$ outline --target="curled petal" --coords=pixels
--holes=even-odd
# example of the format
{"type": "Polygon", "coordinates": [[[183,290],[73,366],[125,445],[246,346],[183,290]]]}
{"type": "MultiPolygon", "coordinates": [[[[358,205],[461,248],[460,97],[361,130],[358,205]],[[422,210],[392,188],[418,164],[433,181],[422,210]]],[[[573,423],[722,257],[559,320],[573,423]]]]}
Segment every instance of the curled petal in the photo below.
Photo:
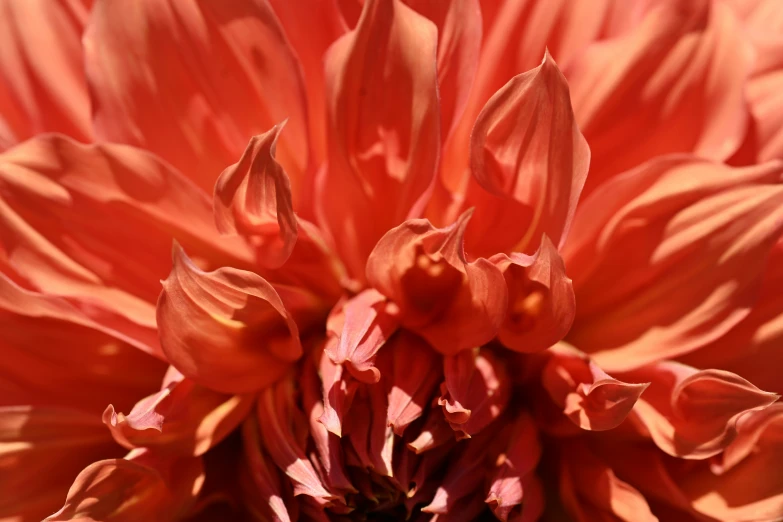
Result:
{"type": "Polygon", "coordinates": [[[160,155],[208,191],[212,190],[217,174],[239,157],[247,144],[247,137],[260,134],[288,117],[288,128],[280,143],[277,157],[291,177],[295,202],[308,183],[305,179],[308,157],[308,147],[305,94],[300,67],[268,2],[260,0],[236,3],[165,0],[145,0],[130,3],[98,0],[93,7],[91,22],[84,39],[87,77],[92,97],[95,134],[101,139],[139,146],[160,155]]]}
{"type": "Polygon", "coordinates": [[[508,313],[498,333],[498,338],[503,345],[515,351],[526,353],[538,352],[547,348],[562,340],[570,329],[575,315],[576,305],[571,281],[566,275],[563,260],[547,236],[543,236],[541,245],[535,255],[531,257],[516,253],[507,256],[502,254],[493,257],[492,261],[502,270],[508,289],[508,313]]]}
{"type": "Polygon", "coordinates": [[[658,155],[681,152],[690,152],[716,160],[726,159],[740,146],[748,118],[744,91],[751,64],[752,52],[737,20],[723,2],[696,0],[685,2],[657,2],[638,27],[622,36],[586,48],[570,65],[566,72],[571,89],[573,104],[579,126],[590,144],[592,152],[592,166],[584,192],[589,193],[607,179],[658,155]]]}
{"type": "Polygon", "coordinates": [[[337,338],[337,342],[326,343],[326,353],[334,363],[345,365],[353,377],[365,383],[375,383],[379,381],[381,374],[374,364],[375,358],[378,351],[397,328],[398,322],[395,306],[387,301],[386,297],[375,290],[371,289],[362,292],[342,305],[337,317],[330,318],[327,328],[330,334],[337,338]]]}
{"type": "Polygon", "coordinates": [[[675,362],[662,362],[628,373],[629,378],[651,381],[650,387],[635,406],[633,418],[644,432],[648,433],[657,446],[669,455],[691,459],[704,459],[719,453],[729,445],[737,434],[736,424],[740,417],[747,412],[765,408],[777,400],[778,395],[760,390],[741,377],[722,370],[698,370],[675,362]]]}
{"type": "Polygon", "coordinates": [[[650,383],[633,384],[620,381],[608,375],[590,359],[577,351],[564,346],[557,346],[549,352],[551,356],[543,370],[542,377],[543,384],[551,397],[563,410],[564,414],[575,424],[586,430],[602,431],[614,428],[623,422],[650,383]]]}
{"type": "Polygon", "coordinates": [[[81,36],[89,15],[88,9],[77,0],[55,0],[46,2],[5,1],[0,7],[0,47],[3,51],[0,61],[0,152],[37,134],[48,132],[60,132],[82,141],[91,141],[90,107],[83,67],[81,36]]]}
{"type": "Polygon", "coordinates": [[[441,229],[434,228],[427,220],[410,220],[391,230],[379,241],[367,262],[367,278],[371,285],[388,297],[400,308],[401,324],[424,338],[438,351],[445,354],[451,354],[486,343],[494,337],[505,316],[507,301],[506,287],[501,271],[486,259],[480,258],[472,262],[466,260],[463,245],[463,237],[470,215],[467,211],[454,225],[441,229]]]}
{"type": "Polygon", "coordinates": [[[323,393],[324,411],[318,420],[330,431],[338,437],[342,437],[342,425],[351,404],[359,383],[351,377],[350,372],[345,373],[343,365],[334,363],[328,355],[327,350],[336,352],[337,347],[330,348],[330,345],[337,345],[339,340],[333,337],[327,340],[327,344],[322,355],[320,356],[319,371],[323,387],[323,393]]]}
{"type": "Polygon", "coordinates": [[[513,251],[531,253],[538,249],[543,235],[547,235],[556,245],[562,244],[568,232],[587,173],[590,160],[590,148],[577,127],[571,107],[568,84],[548,52],[539,67],[514,77],[489,100],[477,119],[471,135],[470,149],[471,172],[479,186],[469,187],[466,202],[476,207],[475,218],[476,224],[467,235],[468,250],[482,255],[513,251]]]}
{"type": "Polygon", "coordinates": [[[441,386],[441,396],[438,400],[438,404],[443,407],[444,416],[456,434],[458,439],[468,438],[481,430],[503,413],[509,401],[511,392],[511,382],[505,370],[503,362],[487,350],[472,349],[464,351],[456,355],[444,357],[444,371],[445,381],[441,386]]]}
{"type": "Polygon", "coordinates": [[[366,257],[384,233],[408,218],[420,215],[437,165],[440,141],[436,62],[437,32],[435,25],[397,0],[370,0],[365,3],[358,26],[340,39],[330,48],[325,59],[328,121],[328,166],[317,184],[316,197],[320,220],[326,224],[340,257],[345,263],[351,277],[363,280],[366,257]],[[405,85],[406,89],[388,89],[388,77],[405,85]]]}
{"type": "MultiPolygon", "coordinates": [[[[159,298],[157,314],[162,348],[174,367],[196,383],[224,393],[244,393],[260,389],[281,377],[291,363],[299,358],[302,352],[297,326],[276,289],[261,277],[253,273],[231,268],[222,268],[212,272],[205,272],[196,267],[179,246],[175,245],[173,253],[173,270],[163,284],[164,288],[159,298]]],[[[280,289],[284,296],[290,290],[280,289]]]]}
{"type": "Polygon", "coordinates": [[[124,459],[103,460],[93,463],[80,473],[69,491],[63,507],[56,513],[46,518],[46,522],[76,521],[87,522],[98,520],[109,522],[129,522],[135,520],[159,520],[163,522],[179,520],[192,506],[204,480],[204,471],[201,459],[196,457],[163,458],[144,449],[131,451],[124,459]]]}
{"type": "Polygon", "coordinates": [[[768,256],[783,232],[783,165],[772,163],[738,170],[687,156],[670,156],[651,161],[606,183],[579,206],[572,238],[563,252],[579,306],[567,340],[592,356],[598,365],[610,372],[622,371],[654,361],[681,356],[714,342],[745,318],[758,298],[768,256]]]}
{"type": "MultiPolygon", "coordinates": [[[[201,386],[177,374],[162,390],[139,401],[127,415],[115,411],[114,406],[110,404],[103,413],[103,421],[109,428],[116,442],[129,449],[140,447],[154,448],[161,451],[199,456],[218,443],[236,428],[251,409],[253,400],[252,396],[227,396],[201,386]]],[[[169,373],[179,374],[171,367],[169,373]]]]}
{"type": "Polygon", "coordinates": [[[244,463],[248,467],[253,490],[250,496],[255,499],[260,498],[261,509],[266,517],[276,522],[290,522],[291,518],[285,503],[279,473],[273,466],[264,452],[261,445],[258,426],[256,420],[248,417],[242,425],[243,449],[246,456],[244,463]]]}
{"type": "Polygon", "coordinates": [[[294,213],[290,182],[285,171],[275,159],[277,142],[285,121],[265,133],[252,138],[240,160],[222,172],[215,186],[214,212],[217,229],[224,234],[237,234],[247,237],[259,250],[259,261],[268,268],[277,268],[284,264],[291,254],[297,238],[297,222],[294,213]]]}

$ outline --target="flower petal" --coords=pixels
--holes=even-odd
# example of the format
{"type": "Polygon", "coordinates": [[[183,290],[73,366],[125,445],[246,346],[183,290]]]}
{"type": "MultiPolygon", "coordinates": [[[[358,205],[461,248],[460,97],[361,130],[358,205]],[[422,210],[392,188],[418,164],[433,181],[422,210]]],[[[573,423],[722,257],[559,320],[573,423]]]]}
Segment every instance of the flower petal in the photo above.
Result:
{"type": "Polygon", "coordinates": [[[451,354],[486,343],[494,337],[506,314],[507,304],[506,286],[501,271],[486,259],[480,258],[472,262],[466,260],[462,240],[471,213],[466,211],[452,226],[441,229],[434,228],[427,220],[420,219],[410,220],[391,230],[379,241],[367,262],[367,279],[370,284],[393,301],[400,309],[401,324],[421,336],[441,353],[451,354]]]}
{"type": "Polygon", "coordinates": [[[555,403],[563,408],[563,412],[573,423],[586,430],[601,431],[612,429],[622,423],[629,414],[649,383],[632,384],[620,381],[608,375],[585,355],[565,345],[557,345],[548,352],[551,356],[542,373],[542,383],[555,403]]]}
{"type": "Polygon", "coordinates": [[[567,82],[547,51],[541,66],[512,79],[492,96],[478,116],[471,135],[470,150],[471,171],[478,186],[470,185],[466,197],[466,205],[476,207],[475,218],[476,224],[466,236],[468,251],[479,256],[511,251],[533,253],[538,249],[543,235],[547,235],[556,245],[562,244],[568,232],[587,173],[590,160],[590,149],[575,123],[567,82]]]}
{"type": "Polygon", "coordinates": [[[162,358],[157,340],[154,305],[160,291],[159,280],[169,271],[171,238],[176,238],[208,265],[226,263],[242,266],[252,259],[250,252],[237,241],[221,240],[214,228],[207,196],[169,166],[147,152],[121,145],[83,145],[63,136],[45,134],[0,155],[0,186],[3,196],[0,206],[0,244],[3,250],[3,262],[25,287],[65,297],[93,320],[138,341],[139,346],[162,358]]]}
{"type": "Polygon", "coordinates": [[[571,281],[566,275],[563,260],[547,236],[543,236],[539,250],[532,256],[514,253],[509,256],[500,254],[490,259],[503,271],[508,290],[509,308],[506,317],[498,333],[498,338],[503,345],[515,351],[526,353],[532,353],[544,350],[562,339],[568,332],[574,320],[576,305],[571,281]]]}
{"type": "Polygon", "coordinates": [[[316,200],[320,206],[318,216],[329,231],[337,251],[352,277],[363,281],[365,261],[373,247],[383,234],[406,219],[421,214],[437,164],[440,141],[436,61],[437,31],[433,24],[397,0],[367,0],[357,28],[340,39],[331,47],[326,57],[326,77],[328,121],[328,166],[316,187],[316,200]],[[388,89],[388,79],[392,78],[406,89],[388,89]]]}
{"type": "Polygon", "coordinates": [[[574,240],[565,245],[564,257],[579,305],[568,342],[589,353],[600,367],[609,372],[621,371],[654,361],[683,355],[715,341],[747,316],[759,293],[767,257],[783,231],[783,166],[773,163],[752,168],[734,169],[697,159],[677,156],[658,159],[614,179],[592,194],[580,207],[573,233],[574,240]]]}
{"type": "Polygon", "coordinates": [[[227,396],[203,387],[184,377],[171,366],[167,382],[161,391],[138,401],[128,415],[116,412],[113,405],[109,405],[104,412],[103,421],[109,428],[116,442],[128,449],[143,447],[174,453],[196,456],[200,456],[227,436],[238,426],[251,409],[253,400],[252,396],[227,396]]]}
{"type": "Polygon", "coordinates": [[[88,9],[77,0],[28,1],[21,0],[9,0],[0,5],[0,109],[0,152],[37,134],[48,132],[61,132],[82,141],[89,141],[91,137],[89,99],[84,75],[81,36],[88,17],[88,9]]]}
{"type": "Polygon", "coordinates": [[[205,190],[211,190],[218,174],[241,155],[250,137],[261,133],[288,117],[288,130],[280,143],[279,160],[291,177],[295,202],[306,184],[308,149],[305,93],[299,65],[270,6],[263,0],[240,2],[200,2],[196,0],[144,0],[131,3],[97,0],[94,6],[90,25],[85,35],[86,71],[93,103],[95,133],[101,139],[139,146],[158,154],[186,174],[205,190]]]}
{"type": "Polygon", "coordinates": [[[133,520],[157,520],[164,522],[178,520],[194,502],[204,480],[203,465],[200,458],[189,457],[173,458],[162,458],[145,450],[135,450],[123,459],[101,460],[90,465],[79,474],[70,490],[63,506],[58,512],[46,518],[46,522],[74,521],[87,522],[98,520],[109,522],[129,522],[133,520]]]}
{"type": "Polygon", "coordinates": [[[735,437],[737,420],[746,412],[763,409],[775,402],[778,395],[762,391],[746,380],[736,375],[720,370],[699,370],[673,362],[662,362],[625,374],[629,378],[651,382],[650,386],[634,407],[634,415],[628,419],[639,423],[642,431],[646,431],[660,449],[672,456],[691,459],[705,459],[723,451],[735,437]]]}
{"type": "Polygon", "coordinates": [[[222,172],[215,186],[214,209],[215,221],[219,231],[226,235],[236,234],[248,237],[260,252],[259,261],[268,268],[278,268],[284,264],[293,251],[297,236],[297,222],[294,214],[290,182],[285,171],[275,159],[276,146],[284,123],[275,126],[266,133],[253,137],[239,161],[222,172]]]}
{"type": "Polygon", "coordinates": [[[164,289],[159,298],[157,315],[162,347],[168,359],[182,374],[205,387],[225,393],[246,393],[260,389],[281,377],[291,363],[299,358],[302,352],[297,325],[281,299],[293,290],[278,287],[279,291],[257,274],[232,268],[222,268],[212,272],[205,272],[196,267],[179,246],[175,245],[173,253],[173,270],[163,284],[164,289]]]}
{"type": "Polygon", "coordinates": [[[679,152],[690,152],[716,160],[726,159],[741,145],[749,115],[744,101],[744,88],[750,70],[751,50],[736,19],[724,3],[704,0],[685,2],[658,2],[637,28],[618,38],[590,46],[571,62],[566,72],[578,123],[592,149],[592,165],[584,193],[590,193],[605,180],[658,155],[679,152]]]}

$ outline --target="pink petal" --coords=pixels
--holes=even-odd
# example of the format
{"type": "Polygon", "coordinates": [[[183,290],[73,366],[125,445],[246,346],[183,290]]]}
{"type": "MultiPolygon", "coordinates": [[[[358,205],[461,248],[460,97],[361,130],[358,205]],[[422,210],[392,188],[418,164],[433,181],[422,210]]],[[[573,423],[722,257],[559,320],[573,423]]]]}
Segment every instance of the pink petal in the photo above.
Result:
{"type": "Polygon", "coordinates": [[[433,24],[397,0],[367,0],[357,27],[334,43],[325,58],[328,120],[328,167],[319,180],[316,192],[319,219],[329,231],[337,252],[353,278],[363,280],[366,257],[383,234],[409,217],[415,217],[421,213],[436,169],[440,141],[436,62],[437,32],[433,24]],[[388,78],[393,78],[407,89],[388,89],[388,78]]]}
{"type": "Polygon", "coordinates": [[[280,293],[264,279],[253,273],[232,268],[222,268],[212,272],[203,272],[190,260],[179,246],[175,245],[173,253],[173,270],[163,284],[164,289],[159,298],[157,316],[162,348],[170,362],[184,375],[200,385],[225,393],[246,393],[260,389],[278,379],[302,353],[297,326],[282,299],[292,291],[286,288],[279,288],[280,293]]]}
{"type": "Polygon", "coordinates": [[[249,137],[266,131],[280,121],[289,118],[288,129],[280,144],[278,159],[291,177],[294,200],[305,190],[308,150],[305,92],[299,65],[270,6],[263,0],[235,3],[168,0],[145,0],[129,3],[100,0],[96,2],[85,38],[86,69],[93,105],[95,133],[101,139],[139,146],[158,154],[186,174],[205,190],[211,190],[218,174],[241,155],[249,137]]]}

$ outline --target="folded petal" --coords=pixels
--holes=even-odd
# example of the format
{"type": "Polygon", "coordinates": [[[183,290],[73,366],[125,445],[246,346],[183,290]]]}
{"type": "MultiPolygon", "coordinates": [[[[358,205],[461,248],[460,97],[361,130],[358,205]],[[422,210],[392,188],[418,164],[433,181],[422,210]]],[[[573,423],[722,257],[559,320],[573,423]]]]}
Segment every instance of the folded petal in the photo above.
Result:
{"type": "Polygon", "coordinates": [[[305,185],[308,149],[305,94],[300,67],[269,4],[264,0],[254,0],[239,3],[147,0],[132,3],[97,0],[94,6],[90,25],[85,35],[86,72],[92,98],[95,133],[101,139],[139,146],[158,154],[183,172],[205,190],[211,190],[218,174],[241,155],[249,137],[265,132],[279,122],[289,117],[288,129],[280,142],[278,158],[291,177],[295,202],[305,185]]]}
{"type": "Polygon", "coordinates": [[[716,160],[726,159],[739,147],[744,136],[748,113],[744,100],[746,80],[750,71],[752,52],[733,13],[723,2],[695,0],[686,2],[663,1],[650,11],[639,26],[623,36],[590,46],[571,62],[566,72],[571,90],[571,97],[579,126],[590,144],[592,158],[590,174],[584,193],[590,193],[605,180],[656,156],[668,153],[690,152],[716,160]]]}
{"type": "Polygon", "coordinates": [[[442,406],[444,415],[450,426],[456,433],[457,439],[468,438],[482,430],[490,423],[502,414],[508,404],[511,393],[511,380],[505,370],[504,363],[489,351],[476,349],[466,350],[456,355],[444,357],[444,371],[445,381],[441,386],[441,396],[438,400],[438,405],[442,406]]]}
{"type": "Polygon", "coordinates": [[[736,425],[741,416],[747,412],[764,409],[779,398],[776,394],[762,391],[746,380],[734,374],[720,370],[698,370],[675,362],[661,362],[626,374],[627,378],[647,381],[652,383],[634,407],[633,414],[629,419],[640,426],[641,430],[650,436],[659,448],[670,455],[690,459],[704,459],[720,453],[730,444],[737,434],[736,425]]]}
{"type": "Polygon", "coordinates": [[[394,305],[388,302],[385,296],[372,289],[362,292],[344,303],[337,313],[339,317],[330,318],[327,327],[329,334],[338,339],[337,343],[326,343],[326,353],[335,364],[343,364],[357,380],[367,383],[376,383],[380,378],[380,372],[374,365],[375,355],[397,328],[398,320],[394,305]]]}
{"type": "Polygon", "coordinates": [[[90,125],[90,108],[84,71],[81,38],[89,13],[88,7],[77,0],[8,0],[0,6],[0,105],[0,152],[37,134],[48,132],[60,132],[82,141],[89,141],[92,133],[90,125]]]}
{"type": "Polygon", "coordinates": [[[614,428],[621,424],[629,414],[649,383],[626,383],[611,377],[585,355],[566,345],[557,345],[548,352],[550,357],[541,374],[542,384],[554,402],[563,409],[563,413],[575,424],[585,430],[602,431],[614,428]]]}
{"type": "Polygon", "coordinates": [[[510,256],[500,254],[490,259],[502,270],[508,289],[508,311],[505,319],[498,332],[498,338],[503,345],[515,351],[526,353],[531,353],[544,350],[561,340],[568,332],[574,320],[576,305],[571,281],[566,275],[563,260],[548,237],[544,236],[539,249],[532,257],[513,252],[510,256]]]}
{"type": "Polygon", "coordinates": [[[96,460],[116,456],[121,450],[102,426],[97,416],[74,410],[60,408],[24,406],[0,407],[0,513],[0,519],[36,522],[58,509],[76,474],[83,468],[96,460]]]}
{"type": "Polygon", "coordinates": [[[470,145],[470,161],[472,176],[478,185],[469,185],[465,204],[476,207],[474,227],[466,235],[467,251],[480,255],[514,251],[532,254],[539,248],[543,235],[547,235],[556,245],[562,244],[568,232],[585,179],[590,161],[590,149],[575,123],[567,82],[548,52],[539,67],[514,77],[491,97],[478,116],[472,131],[470,145]]]}
{"type": "Polygon", "coordinates": [[[420,215],[437,165],[440,141],[436,62],[437,30],[432,23],[397,0],[368,0],[365,4],[357,28],[340,39],[331,47],[326,57],[326,78],[328,122],[328,168],[324,170],[316,189],[319,217],[329,231],[337,252],[353,278],[363,281],[365,261],[373,247],[383,234],[406,219],[420,215]],[[388,89],[389,78],[394,78],[405,89],[388,89]]]}
{"type": "Polygon", "coordinates": [[[266,133],[253,137],[239,161],[222,172],[215,185],[214,212],[217,229],[224,234],[237,234],[246,237],[259,251],[259,260],[265,267],[278,268],[286,262],[294,248],[297,237],[297,223],[293,208],[290,182],[286,172],[275,159],[276,148],[284,123],[276,125],[266,133]]]}
{"type": "Polygon", "coordinates": [[[563,253],[579,306],[567,340],[592,356],[602,369],[611,372],[640,366],[648,362],[684,355],[718,339],[747,316],[757,298],[769,253],[783,231],[783,203],[782,166],[774,163],[739,170],[698,159],[676,156],[654,160],[605,184],[580,205],[572,236],[563,253]]]}
{"type": "Polygon", "coordinates": [[[224,263],[241,266],[253,258],[239,241],[221,240],[214,228],[207,196],[164,162],[144,151],[121,145],[83,145],[63,136],[45,134],[22,144],[0,155],[0,188],[4,196],[0,204],[0,259],[25,287],[65,297],[94,320],[146,345],[146,351],[161,356],[156,334],[154,304],[160,291],[159,281],[170,269],[170,247],[173,236],[208,265],[224,263]]]}
{"type": "Polygon", "coordinates": [[[318,419],[327,429],[338,437],[342,437],[342,425],[350,407],[359,382],[351,376],[350,372],[346,370],[344,365],[334,363],[327,353],[332,352],[336,353],[340,338],[332,337],[327,340],[324,350],[319,359],[319,372],[323,388],[324,411],[318,419]]]}
{"type": "Polygon", "coordinates": [[[186,376],[198,384],[224,393],[246,393],[260,389],[281,377],[288,367],[301,356],[302,352],[297,325],[283,301],[284,296],[295,293],[292,289],[278,287],[279,291],[265,280],[254,273],[232,268],[221,268],[212,272],[203,272],[187,257],[181,247],[175,245],[173,253],[173,270],[163,284],[163,290],[158,301],[157,318],[162,348],[171,364],[186,376]]]}
{"type": "Polygon", "coordinates": [[[576,522],[590,522],[597,520],[612,522],[658,522],[658,518],[653,514],[644,496],[635,488],[617,477],[613,469],[596,457],[585,445],[576,443],[565,446],[561,456],[560,492],[563,503],[576,522]]]}
{"type": "Polygon", "coordinates": [[[0,329],[3,333],[0,345],[3,355],[0,359],[0,406],[21,404],[33,406],[63,407],[97,415],[105,407],[106,401],[111,401],[123,408],[130,407],[138,397],[156,390],[166,367],[162,362],[138,349],[146,346],[115,331],[100,325],[63,298],[23,289],[0,273],[0,329]]]}
{"type": "Polygon", "coordinates": [[[128,522],[138,520],[158,520],[162,522],[178,520],[192,506],[204,480],[204,471],[201,459],[192,457],[164,458],[144,450],[135,450],[123,459],[101,460],[90,465],[79,474],[69,491],[63,507],[56,513],[46,518],[45,522],[74,521],[87,522],[99,520],[107,522],[128,522]]]}
{"type": "Polygon", "coordinates": [[[109,428],[116,442],[129,449],[141,447],[153,448],[157,451],[200,456],[231,433],[247,415],[252,406],[253,396],[227,396],[199,385],[183,376],[172,367],[167,376],[167,382],[161,391],[137,402],[127,415],[116,411],[113,405],[109,405],[104,412],[103,421],[109,428]]]}
{"type": "Polygon", "coordinates": [[[379,241],[368,260],[366,273],[368,282],[398,306],[402,324],[422,337],[441,353],[451,354],[486,343],[494,337],[506,314],[507,302],[506,285],[500,270],[483,257],[469,263],[464,254],[463,239],[470,215],[468,211],[455,223],[443,229],[434,228],[427,220],[419,219],[410,220],[391,230],[379,241]]]}

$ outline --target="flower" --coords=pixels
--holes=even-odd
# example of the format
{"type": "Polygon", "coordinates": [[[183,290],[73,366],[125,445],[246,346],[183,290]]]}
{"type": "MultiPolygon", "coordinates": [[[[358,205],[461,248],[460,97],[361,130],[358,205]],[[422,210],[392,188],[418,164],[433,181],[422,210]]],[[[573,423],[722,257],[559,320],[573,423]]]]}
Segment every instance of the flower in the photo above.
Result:
{"type": "Polygon", "coordinates": [[[504,0],[235,0],[6,0],[0,6],[0,220],[0,519],[20,521],[378,520],[771,521],[783,518],[782,347],[783,166],[779,124],[783,113],[782,11],[776,0],[616,0],[559,2],[504,0]]]}

